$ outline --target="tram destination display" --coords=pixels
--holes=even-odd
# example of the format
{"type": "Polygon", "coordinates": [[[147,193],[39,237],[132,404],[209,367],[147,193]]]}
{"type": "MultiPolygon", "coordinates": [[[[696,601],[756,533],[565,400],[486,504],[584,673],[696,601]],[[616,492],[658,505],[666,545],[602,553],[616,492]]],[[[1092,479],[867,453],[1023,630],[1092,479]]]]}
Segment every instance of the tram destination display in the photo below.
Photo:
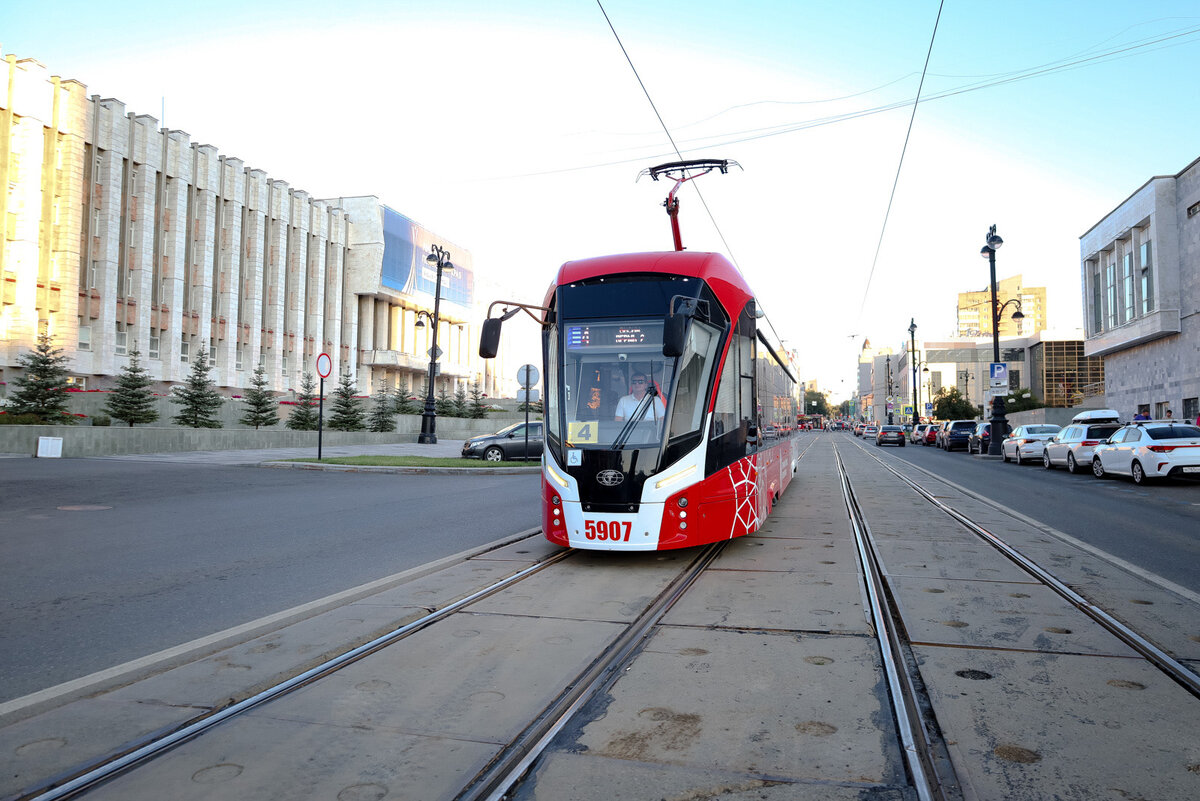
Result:
{"type": "Polygon", "coordinates": [[[602,348],[645,347],[662,346],[662,324],[658,322],[649,322],[642,324],[601,324],[567,325],[566,342],[567,348],[573,350],[602,348]]]}

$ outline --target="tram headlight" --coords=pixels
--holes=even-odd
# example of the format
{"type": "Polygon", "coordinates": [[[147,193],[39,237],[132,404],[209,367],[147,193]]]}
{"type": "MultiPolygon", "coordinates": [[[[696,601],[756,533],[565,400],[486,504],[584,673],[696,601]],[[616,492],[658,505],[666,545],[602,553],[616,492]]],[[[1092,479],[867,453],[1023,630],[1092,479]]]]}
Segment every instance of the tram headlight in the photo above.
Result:
{"type": "Polygon", "coordinates": [[[550,479],[560,486],[565,489],[569,487],[569,483],[565,477],[559,474],[557,470],[550,463],[547,459],[545,466],[545,473],[550,479]]]}
{"type": "Polygon", "coordinates": [[[677,472],[666,476],[655,483],[655,488],[658,489],[668,486],[684,479],[696,472],[697,466],[693,464],[677,472]]]}

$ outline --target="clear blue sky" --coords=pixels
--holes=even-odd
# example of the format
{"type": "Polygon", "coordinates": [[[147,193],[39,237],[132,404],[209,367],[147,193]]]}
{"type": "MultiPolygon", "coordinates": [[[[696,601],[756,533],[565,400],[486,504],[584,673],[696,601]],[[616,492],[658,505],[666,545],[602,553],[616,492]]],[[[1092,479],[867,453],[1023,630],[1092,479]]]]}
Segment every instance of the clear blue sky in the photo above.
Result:
{"type": "MultiPolygon", "coordinates": [[[[939,5],[934,1],[836,3],[604,0],[605,8],[683,157],[735,158],[746,171],[702,180],[703,204],[690,189],[682,194],[685,245],[729,253],[754,285],[779,335],[801,352],[801,372],[840,398],[852,388],[860,337],[898,348],[913,317],[924,337],[947,336],[953,328],[955,295],[987,285],[986,263],[977,256],[988,226],[995,223],[1007,243],[998,256],[1000,277],[1022,272],[1026,285],[1049,287],[1051,326],[1080,325],[1078,236],[1153,175],[1174,174],[1200,155],[1194,67],[1200,62],[1200,5],[1190,2],[946,2],[885,234],[881,230],[939,5]]],[[[317,196],[370,194],[471,251],[477,272],[537,301],[562,260],[606,253],[670,248],[662,185],[634,179],[640,168],[677,157],[594,0],[482,2],[214,2],[198,7],[155,2],[56,3],[52,14],[31,3],[7,3],[0,40],[3,52],[32,58],[141,114],[165,115],[165,123],[317,196]]]]}

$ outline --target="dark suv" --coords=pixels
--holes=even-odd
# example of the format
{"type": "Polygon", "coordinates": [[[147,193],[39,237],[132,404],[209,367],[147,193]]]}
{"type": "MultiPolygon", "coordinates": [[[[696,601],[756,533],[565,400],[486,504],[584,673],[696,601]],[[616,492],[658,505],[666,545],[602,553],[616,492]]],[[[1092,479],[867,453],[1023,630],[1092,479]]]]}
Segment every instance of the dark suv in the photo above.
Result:
{"type": "Polygon", "coordinates": [[[972,420],[956,420],[950,422],[944,427],[941,438],[941,446],[943,450],[951,451],[958,447],[966,449],[971,435],[978,423],[972,420]]]}

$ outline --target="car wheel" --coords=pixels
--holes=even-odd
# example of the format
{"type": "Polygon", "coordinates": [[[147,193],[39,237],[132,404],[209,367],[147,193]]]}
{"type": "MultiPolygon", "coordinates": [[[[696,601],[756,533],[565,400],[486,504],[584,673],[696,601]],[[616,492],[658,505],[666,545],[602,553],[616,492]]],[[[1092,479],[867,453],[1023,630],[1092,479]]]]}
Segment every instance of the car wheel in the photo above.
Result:
{"type": "Polygon", "coordinates": [[[1019,466],[1023,465],[1023,460],[1021,451],[1019,447],[1018,447],[1015,454],[1015,463],[1019,466]]]}
{"type": "Polygon", "coordinates": [[[1051,461],[1048,451],[1043,451],[1043,466],[1045,470],[1049,470],[1053,469],[1053,465],[1051,461]]]}
{"type": "Polygon", "coordinates": [[[906,443],[903,441],[901,441],[898,443],[900,447],[905,447],[906,443]]]}
{"type": "Polygon", "coordinates": [[[1007,451],[1002,448],[1002,456],[1003,462],[1007,463],[1011,461],[1007,453],[1007,451]]]}
{"type": "Polygon", "coordinates": [[[1099,457],[1093,457],[1092,464],[1092,470],[1094,477],[1102,479],[1108,477],[1101,462],[1099,457]]]}
{"type": "Polygon", "coordinates": [[[496,462],[503,461],[504,457],[503,451],[499,447],[493,446],[488,448],[487,448],[484,454],[484,460],[496,462]]]}
{"type": "Polygon", "coordinates": [[[1131,466],[1131,473],[1134,483],[1138,485],[1142,485],[1149,482],[1149,478],[1146,475],[1142,466],[1139,461],[1134,461],[1131,466]]]}
{"type": "Polygon", "coordinates": [[[1074,474],[1080,471],[1079,469],[1073,453],[1069,453],[1067,460],[1067,469],[1069,473],[1074,474]]]}

